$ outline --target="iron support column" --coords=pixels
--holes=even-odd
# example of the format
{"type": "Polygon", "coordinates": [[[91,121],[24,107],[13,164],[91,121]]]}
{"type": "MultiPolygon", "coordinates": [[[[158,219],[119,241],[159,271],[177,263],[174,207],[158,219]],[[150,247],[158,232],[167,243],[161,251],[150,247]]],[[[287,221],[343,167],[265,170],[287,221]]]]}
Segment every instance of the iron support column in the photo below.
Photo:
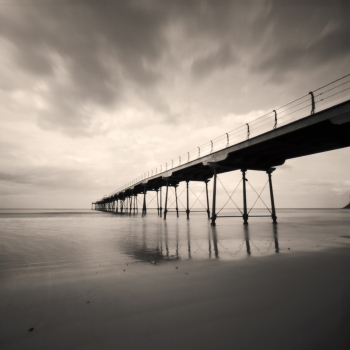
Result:
{"type": "Polygon", "coordinates": [[[158,216],[160,212],[159,209],[159,202],[158,189],[156,190],[157,202],[157,210],[158,216]]]}
{"type": "Polygon", "coordinates": [[[246,172],[246,170],[245,169],[241,169],[243,178],[243,195],[244,213],[243,215],[244,225],[247,225],[248,223],[247,203],[246,194],[246,181],[248,181],[245,176],[246,172]]]}
{"type": "Polygon", "coordinates": [[[144,186],[144,195],[143,208],[142,210],[143,214],[146,214],[146,186],[144,186]]]}
{"type": "Polygon", "coordinates": [[[160,187],[160,216],[162,216],[162,187],[160,187]]]}
{"type": "Polygon", "coordinates": [[[187,197],[187,208],[186,212],[187,216],[187,220],[189,219],[189,215],[190,211],[189,206],[189,181],[186,181],[187,197]]]}
{"type": "Polygon", "coordinates": [[[118,211],[119,199],[117,199],[116,202],[116,213],[118,213],[118,211]]]}
{"type": "Polygon", "coordinates": [[[216,222],[216,183],[217,177],[216,168],[213,168],[214,176],[213,192],[213,196],[212,213],[212,220],[211,225],[214,226],[216,225],[215,220],[216,222]]]}
{"type": "Polygon", "coordinates": [[[210,215],[209,202],[208,187],[208,180],[205,181],[206,188],[206,192],[207,204],[207,208],[208,220],[210,220],[210,215]]]}
{"type": "Polygon", "coordinates": [[[269,182],[270,193],[271,203],[272,212],[271,216],[274,224],[278,223],[277,222],[277,218],[275,208],[274,198],[272,182],[272,177],[271,175],[274,170],[271,169],[267,171],[269,182]]]}
{"type": "Polygon", "coordinates": [[[166,196],[165,201],[164,216],[164,220],[166,220],[167,211],[167,207],[168,191],[168,181],[166,181],[166,196]]]}

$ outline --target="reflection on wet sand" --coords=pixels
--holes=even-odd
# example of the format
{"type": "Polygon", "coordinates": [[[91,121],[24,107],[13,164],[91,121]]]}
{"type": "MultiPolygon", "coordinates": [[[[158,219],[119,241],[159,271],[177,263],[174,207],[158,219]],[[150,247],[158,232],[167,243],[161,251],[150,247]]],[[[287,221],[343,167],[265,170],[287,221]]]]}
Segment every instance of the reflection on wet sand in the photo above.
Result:
{"type": "MultiPolygon", "coordinates": [[[[216,259],[217,258],[219,257],[218,243],[217,234],[217,230],[216,226],[209,226],[211,229],[211,238],[212,236],[214,251],[216,259]]],[[[209,255],[211,255],[211,252],[209,248],[209,255]]]]}
{"type": "Polygon", "coordinates": [[[275,252],[278,253],[279,253],[278,235],[278,227],[276,223],[274,224],[273,225],[273,231],[275,246],[275,252]]]}
{"type": "Polygon", "coordinates": [[[142,226],[142,234],[140,238],[136,233],[121,242],[123,253],[140,261],[145,261],[153,263],[178,259],[207,258],[212,258],[214,253],[215,258],[225,258],[242,256],[241,252],[244,244],[246,248],[246,255],[264,255],[272,253],[273,241],[275,248],[274,253],[280,253],[278,238],[278,227],[276,223],[268,227],[268,232],[265,225],[264,231],[257,234],[256,227],[251,233],[249,225],[242,225],[239,230],[233,230],[229,233],[224,226],[220,232],[220,226],[214,226],[208,225],[204,234],[203,226],[199,231],[197,227],[191,227],[190,222],[182,223],[177,220],[172,223],[161,220],[155,225],[148,226],[146,219],[142,226]],[[221,240],[218,239],[221,233],[221,240]]]}
{"type": "Polygon", "coordinates": [[[190,226],[189,222],[186,223],[187,225],[186,224],[187,228],[187,234],[188,250],[188,258],[191,259],[191,241],[190,230],[190,226]]]}
{"type": "Polygon", "coordinates": [[[244,226],[244,237],[246,244],[246,248],[248,256],[252,255],[251,254],[249,238],[249,232],[248,225],[244,225],[243,228],[244,226]]]}

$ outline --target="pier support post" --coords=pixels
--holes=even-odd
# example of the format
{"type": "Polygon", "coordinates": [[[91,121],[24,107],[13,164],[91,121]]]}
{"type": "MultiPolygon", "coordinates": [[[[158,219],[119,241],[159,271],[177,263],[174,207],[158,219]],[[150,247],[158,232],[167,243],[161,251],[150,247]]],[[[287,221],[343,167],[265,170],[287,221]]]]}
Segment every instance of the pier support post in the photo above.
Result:
{"type": "Polygon", "coordinates": [[[160,208],[159,215],[162,216],[162,187],[160,187],[160,208]]]}
{"type": "Polygon", "coordinates": [[[213,169],[214,175],[213,193],[213,197],[212,212],[212,216],[211,221],[212,219],[211,225],[214,226],[216,225],[215,220],[216,222],[216,190],[217,174],[215,166],[213,169]]]}
{"type": "Polygon", "coordinates": [[[159,217],[159,202],[158,189],[156,190],[157,204],[157,211],[159,217]]]}
{"type": "Polygon", "coordinates": [[[130,215],[132,211],[132,201],[133,197],[131,194],[130,199],[130,215]]]}
{"type": "Polygon", "coordinates": [[[145,214],[146,214],[146,186],[144,186],[144,195],[143,206],[142,213],[145,214]]]}
{"type": "Polygon", "coordinates": [[[118,213],[118,208],[119,210],[118,206],[119,202],[119,198],[117,198],[116,203],[116,213],[118,213]]]}
{"type": "Polygon", "coordinates": [[[244,211],[243,215],[244,225],[247,225],[248,223],[247,203],[246,194],[246,181],[249,181],[246,178],[246,169],[241,169],[243,178],[243,197],[244,211]]]}
{"type": "Polygon", "coordinates": [[[179,217],[178,205],[177,190],[177,185],[174,186],[175,193],[176,207],[177,217],[179,217]]]}
{"type": "Polygon", "coordinates": [[[209,202],[208,187],[208,180],[205,181],[206,191],[207,207],[208,220],[210,220],[210,213],[209,202]]]}
{"type": "Polygon", "coordinates": [[[190,211],[189,206],[189,182],[187,179],[186,183],[187,195],[187,211],[186,209],[187,220],[189,220],[189,215],[190,211]]]}
{"type": "Polygon", "coordinates": [[[272,182],[272,175],[271,177],[272,172],[276,169],[269,169],[267,171],[269,182],[270,193],[271,203],[272,214],[271,215],[274,224],[278,223],[277,222],[277,218],[275,208],[274,198],[272,182]]]}
{"type": "Polygon", "coordinates": [[[165,201],[164,216],[164,220],[166,220],[167,211],[167,207],[168,193],[168,181],[166,181],[166,194],[165,201]]]}

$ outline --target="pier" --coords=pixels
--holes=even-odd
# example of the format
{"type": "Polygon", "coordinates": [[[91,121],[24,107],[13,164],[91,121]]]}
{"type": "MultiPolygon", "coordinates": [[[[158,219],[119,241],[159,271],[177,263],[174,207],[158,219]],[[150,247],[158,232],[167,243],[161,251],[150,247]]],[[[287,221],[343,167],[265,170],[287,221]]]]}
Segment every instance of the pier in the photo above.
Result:
{"type": "Polygon", "coordinates": [[[211,221],[211,225],[215,226],[217,219],[224,217],[217,214],[216,201],[218,175],[227,172],[240,171],[242,175],[243,210],[240,210],[241,215],[230,217],[241,217],[244,224],[248,224],[249,216],[246,196],[247,172],[254,171],[265,172],[268,180],[270,196],[270,216],[273,223],[277,223],[277,217],[274,199],[272,176],[277,166],[283,165],[287,160],[342,148],[350,146],[350,99],[337,103],[318,111],[315,108],[324,101],[330,98],[336,102],[339,94],[349,91],[350,77],[347,75],[313,91],[245,125],[210,142],[196,150],[196,154],[192,151],[175,159],[174,165],[174,159],[144,174],[122,186],[118,190],[103,198],[92,203],[92,209],[122,213],[130,213],[142,210],[142,215],[147,213],[146,197],[148,193],[155,192],[157,214],[166,219],[169,212],[168,200],[169,188],[174,188],[175,200],[175,213],[179,218],[179,213],[177,188],[181,182],[186,182],[186,218],[190,219],[189,194],[190,182],[202,182],[206,192],[206,206],[204,210],[211,221]],[[290,122],[285,123],[285,118],[295,113],[302,113],[305,108],[309,108],[309,115],[295,118],[290,122]],[[213,189],[211,205],[209,200],[208,181],[213,181],[213,189]],[[232,136],[244,137],[245,140],[233,144],[232,136]],[[264,127],[263,132],[251,138],[252,131],[264,127]],[[142,208],[138,204],[138,196],[142,196],[142,208]],[[163,189],[165,193],[165,201],[163,209],[162,196],[163,189]],[[214,149],[215,145],[213,141],[216,141],[217,149],[214,149]]]}

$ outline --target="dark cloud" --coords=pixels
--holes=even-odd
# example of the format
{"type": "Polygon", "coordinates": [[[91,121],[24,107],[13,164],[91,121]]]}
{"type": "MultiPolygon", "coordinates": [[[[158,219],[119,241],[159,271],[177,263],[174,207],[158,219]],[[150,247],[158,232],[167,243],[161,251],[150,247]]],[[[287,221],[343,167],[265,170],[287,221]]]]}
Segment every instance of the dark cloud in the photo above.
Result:
{"type": "Polygon", "coordinates": [[[57,167],[30,167],[28,166],[24,168],[14,168],[8,172],[4,171],[0,172],[0,183],[13,186],[13,189],[16,193],[16,186],[19,185],[33,186],[36,188],[57,190],[61,189],[82,190],[90,187],[99,188],[102,186],[97,182],[87,173],[86,169],[82,170],[78,169],[64,169],[57,167]]]}
{"type": "MultiPolygon", "coordinates": [[[[347,16],[349,9],[349,1],[297,1],[293,0],[275,1],[263,0],[239,1],[215,0],[191,1],[132,0],[118,1],[99,0],[61,1],[33,1],[13,1],[5,3],[0,14],[0,36],[14,45],[14,58],[21,69],[38,78],[43,79],[49,84],[49,91],[45,96],[49,109],[39,113],[39,124],[42,128],[61,130],[70,135],[89,135],[93,115],[87,111],[89,106],[95,105],[110,111],[128,98],[130,86],[154,110],[164,115],[163,122],[174,122],[177,116],[171,112],[167,98],[157,102],[161,97],[158,90],[163,80],[174,74],[179,78],[188,74],[174,58],[179,48],[167,35],[167,29],[174,26],[181,29],[183,44],[194,45],[189,55],[194,58],[191,69],[195,84],[212,73],[233,68],[246,69],[256,75],[268,73],[272,81],[279,82],[288,74],[331,62],[350,55],[350,25],[347,16]]],[[[176,57],[184,60],[190,57],[176,57]]]]}
{"type": "Polygon", "coordinates": [[[94,104],[107,108],[116,104],[123,95],[123,81],[130,80],[145,88],[151,88],[161,76],[150,67],[159,59],[164,44],[161,30],[164,17],[154,6],[147,6],[143,2],[123,1],[56,1],[40,2],[34,1],[24,4],[19,1],[7,5],[0,16],[0,35],[11,42],[15,47],[15,58],[21,68],[35,76],[44,77],[51,82],[51,93],[47,98],[52,109],[40,116],[40,124],[49,127],[50,125],[70,129],[75,125],[73,132],[86,129],[91,118],[83,111],[86,104],[94,104]],[[71,117],[77,120],[72,122],[71,117]]]}
{"type": "Polygon", "coordinates": [[[262,55],[262,59],[256,61],[254,68],[260,71],[268,71],[277,78],[280,76],[286,75],[292,71],[303,71],[311,69],[330,62],[334,63],[337,59],[349,57],[350,53],[350,24],[346,17],[350,10],[350,3],[345,1],[311,1],[302,3],[298,2],[282,1],[272,7],[270,18],[273,24],[274,29],[271,38],[267,42],[265,53],[262,55]]]}

